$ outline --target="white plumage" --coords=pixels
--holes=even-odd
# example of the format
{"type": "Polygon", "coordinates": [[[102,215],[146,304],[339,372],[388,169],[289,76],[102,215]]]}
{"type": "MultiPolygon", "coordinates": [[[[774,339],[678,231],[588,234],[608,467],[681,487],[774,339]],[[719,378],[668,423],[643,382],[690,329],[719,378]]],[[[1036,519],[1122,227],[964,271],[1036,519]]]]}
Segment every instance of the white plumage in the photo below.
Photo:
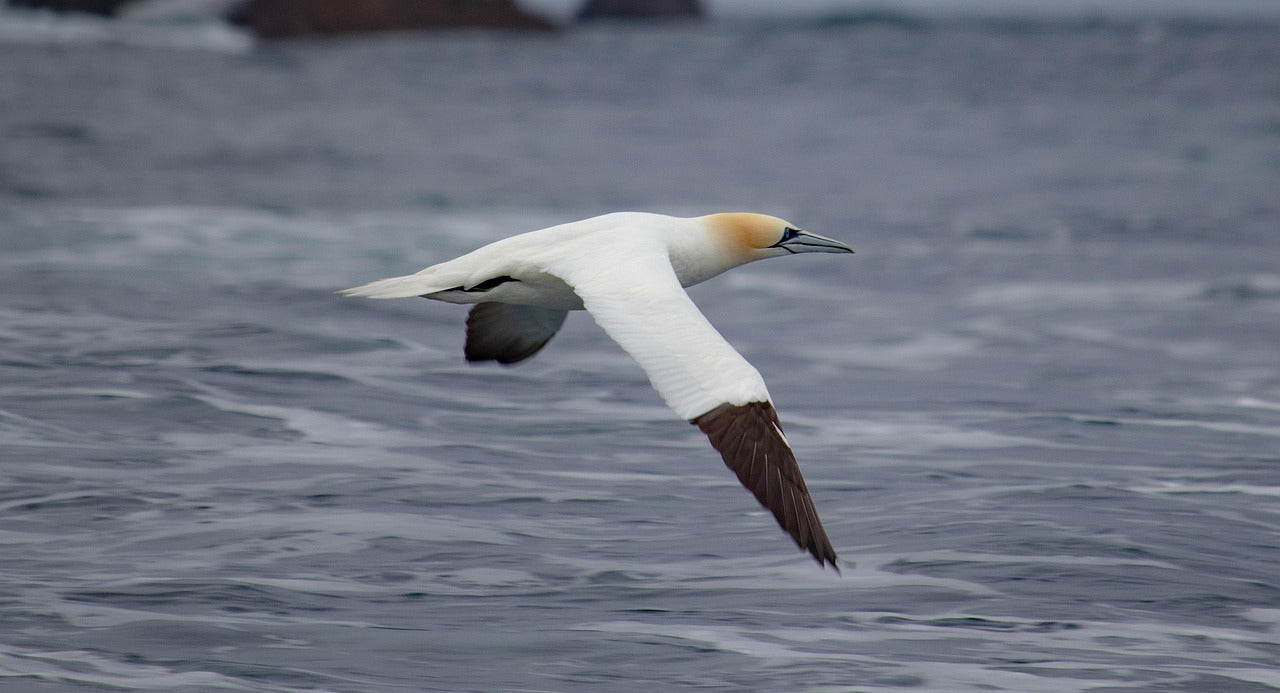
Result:
{"type": "Polygon", "coordinates": [[[725,341],[682,290],[744,263],[769,257],[806,252],[853,252],[842,243],[803,231],[776,217],[746,213],[726,213],[689,218],[626,211],[563,224],[504,239],[412,275],[384,279],[343,291],[344,295],[377,298],[423,297],[454,303],[477,304],[468,318],[467,360],[514,363],[534,355],[557,332],[568,310],[586,309],[599,325],[639,363],[662,398],[677,414],[702,428],[740,479],[774,515],[791,536],[819,562],[836,566],[836,557],[820,524],[759,372],[725,341]]]}

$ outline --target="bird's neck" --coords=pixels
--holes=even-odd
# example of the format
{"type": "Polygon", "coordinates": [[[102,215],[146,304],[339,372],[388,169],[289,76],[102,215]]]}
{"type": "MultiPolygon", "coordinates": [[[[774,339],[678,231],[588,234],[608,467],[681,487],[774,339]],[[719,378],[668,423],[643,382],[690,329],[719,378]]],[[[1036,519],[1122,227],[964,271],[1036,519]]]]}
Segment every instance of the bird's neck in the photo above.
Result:
{"type": "Polygon", "coordinates": [[[731,245],[724,243],[722,239],[700,228],[695,228],[671,235],[668,240],[668,250],[671,263],[682,286],[688,287],[702,282],[735,267],[750,262],[753,258],[736,251],[731,245]]]}

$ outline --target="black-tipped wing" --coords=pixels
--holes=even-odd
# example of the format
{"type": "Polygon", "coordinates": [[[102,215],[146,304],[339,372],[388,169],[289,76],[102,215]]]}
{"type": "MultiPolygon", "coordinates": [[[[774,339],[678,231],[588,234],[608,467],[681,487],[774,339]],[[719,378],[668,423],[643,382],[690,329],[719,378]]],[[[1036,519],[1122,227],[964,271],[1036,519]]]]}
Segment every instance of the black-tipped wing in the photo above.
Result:
{"type": "Polygon", "coordinates": [[[503,364],[512,364],[530,357],[540,350],[557,332],[565,320],[567,312],[562,310],[489,302],[476,304],[469,313],[466,324],[465,358],[469,361],[496,361],[503,364]]]}
{"type": "Polygon", "coordinates": [[[771,511],[779,524],[793,539],[802,550],[808,551],[820,565],[829,564],[838,572],[837,557],[821,523],[792,450],[783,435],[777,413],[771,403],[766,401],[741,405],[723,404],[691,420],[709,437],[727,465],[737,476],[744,487],[751,491],[762,506],[771,511]]]}
{"type": "Polygon", "coordinates": [[[569,283],[595,321],[639,363],[660,395],[675,412],[700,427],[742,483],[772,513],[785,531],[821,564],[830,564],[838,570],[836,555],[819,520],[792,451],[783,436],[765,385],[758,372],[714,329],[689,298],[677,278],[666,246],[633,236],[615,242],[607,263],[577,261],[576,254],[564,262],[550,263],[543,269],[569,283]],[[740,406],[725,402],[747,402],[740,406]]]}

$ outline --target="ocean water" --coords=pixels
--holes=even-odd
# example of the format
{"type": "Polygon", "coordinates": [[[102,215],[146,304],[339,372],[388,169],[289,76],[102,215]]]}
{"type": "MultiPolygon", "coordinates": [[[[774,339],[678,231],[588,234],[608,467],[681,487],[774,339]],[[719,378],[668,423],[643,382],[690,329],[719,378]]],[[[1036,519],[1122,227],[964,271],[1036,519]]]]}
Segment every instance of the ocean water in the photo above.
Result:
{"type": "Polygon", "coordinates": [[[0,684],[1,691],[1254,691],[1280,690],[1280,26],[1242,22],[917,22],[878,16],[819,22],[599,27],[534,38],[465,33],[262,45],[201,24],[125,26],[10,13],[0,21],[0,684]],[[470,367],[461,359],[463,309],[433,302],[343,300],[334,290],[422,267],[507,235],[619,208],[691,214],[742,208],[775,213],[856,247],[857,255],[784,258],[745,267],[691,291],[707,316],[765,376],[845,571],[838,576],[801,555],[729,473],[698,431],[666,410],[637,366],[582,313],[539,356],[518,368],[470,367]]]}

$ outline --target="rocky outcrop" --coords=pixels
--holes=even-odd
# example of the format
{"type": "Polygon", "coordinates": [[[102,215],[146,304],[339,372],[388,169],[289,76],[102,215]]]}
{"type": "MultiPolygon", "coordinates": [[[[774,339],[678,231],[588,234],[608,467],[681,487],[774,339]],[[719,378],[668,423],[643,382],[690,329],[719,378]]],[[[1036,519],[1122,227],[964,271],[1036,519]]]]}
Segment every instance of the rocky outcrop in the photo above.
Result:
{"type": "Polygon", "coordinates": [[[262,38],[279,38],[455,28],[477,28],[523,30],[549,30],[555,27],[546,19],[523,11],[511,0],[247,0],[232,8],[226,18],[233,23],[243,26],[262,38]]]}
{"type": "Polygon", "coordinates": [[[699,0],[589,0],[576,15],[581,20],[616,18],[699,18],[702,14],[699,0]]]}
{"type": "Polygon", "coordinates": [[[131,0],[9,0],[8,5],[16,7],[24,7],[36,9],[45,9],[60,12],[81,12],[104,16],[115,16],[121,7],[133,1],[131,0]]]}

